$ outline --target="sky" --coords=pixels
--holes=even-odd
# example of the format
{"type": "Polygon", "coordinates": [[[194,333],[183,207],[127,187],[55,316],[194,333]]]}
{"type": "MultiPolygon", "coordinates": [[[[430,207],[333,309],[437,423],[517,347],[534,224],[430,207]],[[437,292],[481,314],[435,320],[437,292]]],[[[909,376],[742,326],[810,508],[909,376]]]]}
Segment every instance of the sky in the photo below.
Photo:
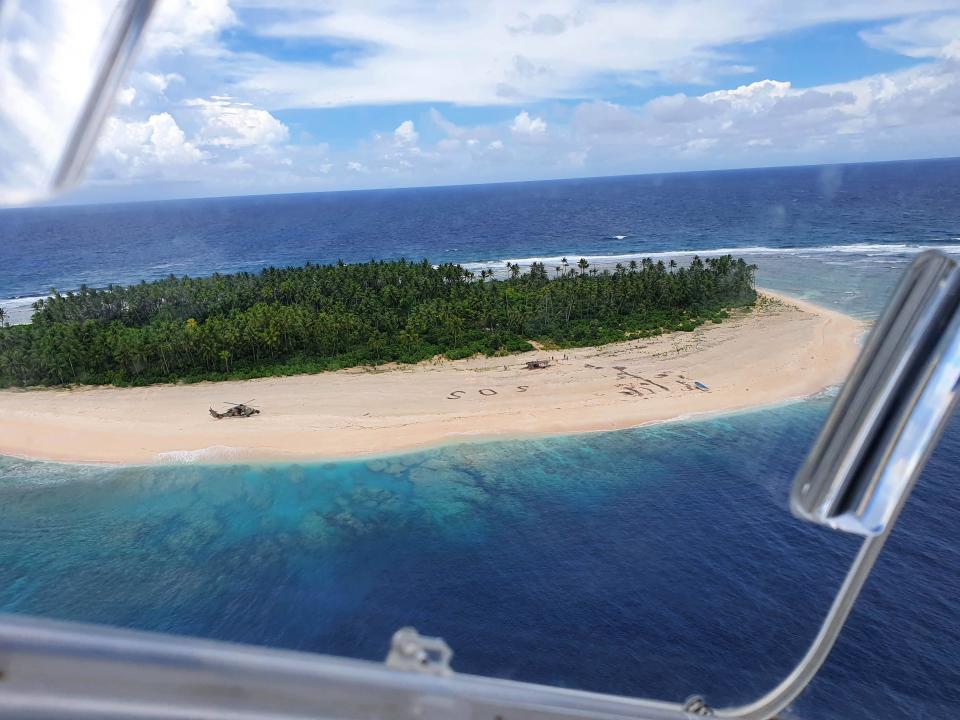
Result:
{"type": "Polygon", "coordinates": [[[577,0],[402,2],[263,0],[161,0],[134,68],[120,91],[79,199],[118,200],[474,183],[744,167],[960,156],[960,0],[673,0],[582,2],[577,0]]]}

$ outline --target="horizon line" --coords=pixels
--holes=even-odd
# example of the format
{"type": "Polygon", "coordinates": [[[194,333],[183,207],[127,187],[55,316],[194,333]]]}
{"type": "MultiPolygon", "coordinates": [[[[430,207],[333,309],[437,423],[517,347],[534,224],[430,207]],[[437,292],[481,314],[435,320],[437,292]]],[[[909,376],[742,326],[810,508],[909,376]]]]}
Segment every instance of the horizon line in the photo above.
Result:
{"type": "MultiPolygon", "coordinates": [[[[486,182],[414,185],[390,187],[310,190],[269,193],[242,193],[230,195],[189,196],[165,198],[87,202],[75,202],[63,201],[70,193],[34,204],[0,207],[0,211],[91,207],[176,202],[283,197],[293,197],[303,195],[392,192],[401,192],[431,189],[435,190],[543,183],[557,183],[581,181],[622,179],[642,177],[687,175],[828,167],[837,167],[960,160],[960,155],[864,161],[825,163],[807,163],[780,165],[734,167],[710,169],[657,171],[589,176],[574,176],[559,178],[490,181],[486,182]]],[[[81,184],[73,190],[85,189],[81,184]]]]}

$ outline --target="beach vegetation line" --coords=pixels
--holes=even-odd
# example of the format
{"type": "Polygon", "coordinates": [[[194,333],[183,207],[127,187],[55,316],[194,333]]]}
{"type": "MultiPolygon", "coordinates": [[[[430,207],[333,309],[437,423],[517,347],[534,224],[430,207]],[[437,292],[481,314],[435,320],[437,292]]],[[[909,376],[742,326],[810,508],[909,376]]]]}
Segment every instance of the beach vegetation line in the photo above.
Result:
{"type": "Polygon", "coordinates": [[[0,387],[75,384],[142,385],[163,382],[235,379],[306,373],[393,362],[414,363],[440,356],[455,360],[477,354],[498,355],[532,350],[531,340],[548,349],[592,346],[673,331],[691,331],[706,321],[721,322],[731,308],[752,306],[758,299],[754,288],[755,266],[729,256],[704,259],[695,256],[686,267],[647,260],[610,269],[591,268],[586,260],[549,269],[534,262],[526,273],[513,264],[500,273],[488,269],[476,274],[458,265],[401,260],[264,269],[258,273],[217,274],[202,278],[172,276],[152,282],[52,294],[35,304],[32,323],[0,328],[0,387]]]}

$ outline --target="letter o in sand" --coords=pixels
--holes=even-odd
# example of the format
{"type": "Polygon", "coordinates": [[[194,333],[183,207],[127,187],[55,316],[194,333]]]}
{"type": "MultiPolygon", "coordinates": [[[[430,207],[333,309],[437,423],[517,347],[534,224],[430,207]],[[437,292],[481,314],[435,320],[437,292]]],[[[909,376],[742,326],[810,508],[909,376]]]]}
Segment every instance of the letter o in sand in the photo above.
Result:
{"type": "Polygon", "coordinates": [[[481,395],[488,396],[496,395],[498,394],[495,390],[488,388],[483,388],[485,389],[480,389],[479,392],[481,395]]]}

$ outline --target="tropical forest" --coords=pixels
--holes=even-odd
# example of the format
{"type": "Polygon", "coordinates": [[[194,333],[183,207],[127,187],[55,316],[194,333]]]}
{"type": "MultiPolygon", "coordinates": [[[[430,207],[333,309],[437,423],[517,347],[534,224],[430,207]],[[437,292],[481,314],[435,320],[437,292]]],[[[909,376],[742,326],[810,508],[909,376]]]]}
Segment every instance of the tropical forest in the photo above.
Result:
{"type": "Polygon", "coordinates": [[[546,349],[592,346],[675,331],[691,331],[705,322],[722,322],[730,310],[755,304],[754,266],[728,255],[709,259],[693,258],[686,266],[647,259],[599,271],[585,259],[552,267],[536,262],[524,273],[518,264],[473,272],[459,265],[402,260],[265,269],[258,273],[217,274],[202,278],[172,276],[152,282],[52,294],[35,304],[31,323],[0,327],[0,386],[83,384],[131,385],[298,374],[393,362],[414,363],[438,357],[457,359],[479,354],[501,355],[532,350],[531,340],[546,349]]]}

